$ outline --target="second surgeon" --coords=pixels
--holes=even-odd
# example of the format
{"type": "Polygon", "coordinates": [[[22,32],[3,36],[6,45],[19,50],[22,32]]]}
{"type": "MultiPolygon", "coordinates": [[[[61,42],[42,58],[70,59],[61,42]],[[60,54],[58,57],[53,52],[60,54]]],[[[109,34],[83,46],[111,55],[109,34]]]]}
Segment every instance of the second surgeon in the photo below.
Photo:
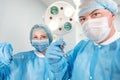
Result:
{"type": "Polygon", "coordinates": [[[30,36],[30,40],[31,44],[35,49],[36,50],[32,50],[27,52],[21,52],[15,55],[14,55],[12,63],[10,65],[11,71],[10,80],[49,80],[50,76],[49,78],[48,72],[50,74],[46,67],[45,62],[45,56],[44,56],[46,52],[47,47],[50,45],[53,39],[52,35],[50,31],[46,25],[34,25],[32,29],[31,28],[30,36]]]}

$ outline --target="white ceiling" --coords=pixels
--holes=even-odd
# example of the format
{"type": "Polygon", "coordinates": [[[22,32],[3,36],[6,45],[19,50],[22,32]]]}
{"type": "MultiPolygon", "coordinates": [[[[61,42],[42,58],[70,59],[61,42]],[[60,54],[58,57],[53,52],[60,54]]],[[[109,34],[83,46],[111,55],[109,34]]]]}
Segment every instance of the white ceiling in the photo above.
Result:
{"type": "Polygon", "coordinates": [[[41,0],[42,2],[46,4],[46,6],[48,6],[55,2],[60,1],[65,1],[73,5],[74,5],[73,0],[41,0]]]}
{"type": "MultiPolygon", "coordinates": [[[[73,0],[40,0],[47,6],[48,6],[57,1],[65,1],[69,3],[75,7],[75,3],[74,5],[73,0]]],[[[118,4],[119,10],[119,15],[120,13],[120,0],[113,0],[118,4]]]]}
{"type": "MultiPolygon", "coordinates": [[[[57,1],[65,1],[73,5],[74,6],[73,0],[41,0],[42,2],[46,4],[46,6],[48,6],[57,1]]],[[[120,0],[114,0],[114,1],[120,5],[120,0]]]]}

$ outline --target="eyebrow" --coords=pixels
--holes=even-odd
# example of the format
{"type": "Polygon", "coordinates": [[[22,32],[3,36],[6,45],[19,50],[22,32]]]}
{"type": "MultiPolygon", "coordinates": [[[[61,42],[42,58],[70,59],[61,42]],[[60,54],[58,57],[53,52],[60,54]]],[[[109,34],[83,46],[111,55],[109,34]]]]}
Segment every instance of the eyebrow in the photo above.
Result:
{"type": "Polygon", "coordinates": [[[91,15],[93,13],[99,9],[97,9],[93,11],[88,15],[91,15]]]}
{"type": "MultiPolygon", "coordinates": [[[[96,11],[99,9],[97,9],[93,11],[88,15],[90,15],[96,11]]],[[[83,17],[85,16],[81,16],[79,18],[83,17]]]]}

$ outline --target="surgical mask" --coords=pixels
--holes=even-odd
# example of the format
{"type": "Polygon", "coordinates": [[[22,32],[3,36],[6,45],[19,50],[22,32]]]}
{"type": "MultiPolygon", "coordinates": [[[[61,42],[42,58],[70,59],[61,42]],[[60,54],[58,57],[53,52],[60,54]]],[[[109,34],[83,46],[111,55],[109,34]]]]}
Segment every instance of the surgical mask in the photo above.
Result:
{"type": "Polygon", "coordinates": [[[46,40],[32,40],[32,45],[38,52],[42,52],[42,51],[46,50],[49,45],[49,40],[48,39],[46,40]]]}
{"type": "Polygon", "coordinates": [[[107,38],[110,33],[110,28],[108,24],[108,20],[107,17],[101,17],[103,18],[92,19],[87,21],[82,25],[82,29],[85,35],[86,36],[90,39],[97,43],[99,43],[107,38]]]}

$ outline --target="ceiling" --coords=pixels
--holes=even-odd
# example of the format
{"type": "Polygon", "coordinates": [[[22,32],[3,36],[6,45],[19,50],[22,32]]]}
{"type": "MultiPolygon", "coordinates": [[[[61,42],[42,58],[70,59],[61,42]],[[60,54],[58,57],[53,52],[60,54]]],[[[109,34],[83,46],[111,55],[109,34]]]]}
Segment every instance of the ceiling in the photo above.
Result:
{"type": "Polygon", "coordinates": [[[74,5],[73,0],[41,0],[42,2],[46,4],[46,6],[48,6],[55,2],[60,1],[64,1],[69,3],[73,5],[74,5]]]}
{"type": "MultiPolygon", "coordinates": [[[[57,1],[61,1],[61,0],[40,0],[48,6],[57,1]]],[[[75,6],[73,2],[73,0],[62,0],[63,1],[65,1],[73,5],[74,6],[75,6]]],[[[118,3],[119,7],[120,5],[120,0],[113,0],[117,3],[118,3]]]]}
{"type": "MultiPolygon", "coordinates": [[[[57,1],[61,1],[60,0],[40,0],[47,6],[48,6],[57,1]]],[[[73,0],[61,0],[64,1],[65,1],[69,3],[75,7],[75,6],[73,2],[73,0]]],[[[120,13],[120,0],[113,0],[118,4],[119,10],[119,15],[120,13]]]]}

